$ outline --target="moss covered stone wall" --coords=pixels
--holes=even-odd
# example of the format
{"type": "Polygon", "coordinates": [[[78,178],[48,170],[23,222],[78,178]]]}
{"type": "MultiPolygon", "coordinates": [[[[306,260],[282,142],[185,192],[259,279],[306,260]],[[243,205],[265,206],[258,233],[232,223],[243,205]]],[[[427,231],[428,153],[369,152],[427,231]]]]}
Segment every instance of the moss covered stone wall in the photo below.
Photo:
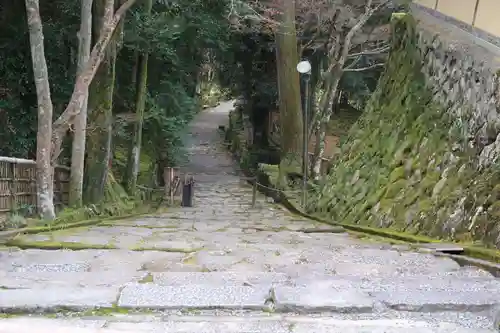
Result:
{"type": "Polygon", "coordinates": [[[475,243],[500,248],[500,142],[499,87],[498,72],[493,68],[487,68],[455,50],[448,49],[437,37],[417,31],[414,19],[409,14],[394,19],[392,49],[386,70],[363,115],[352,128],[347,141],[342,148],[342,157],[336,163],[326,181],[315,190],[309,209],[340,222],[381,227],[439,238],[475,243]]]}

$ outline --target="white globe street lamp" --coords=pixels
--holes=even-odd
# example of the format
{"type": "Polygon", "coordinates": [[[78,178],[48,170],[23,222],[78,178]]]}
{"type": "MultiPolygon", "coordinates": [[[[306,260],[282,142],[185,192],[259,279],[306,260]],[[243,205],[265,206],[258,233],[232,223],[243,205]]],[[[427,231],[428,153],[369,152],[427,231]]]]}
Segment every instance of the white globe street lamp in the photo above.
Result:
{"type": "Polygon", "coordinates": [[[302,204],[305,212],[307,203],[307,191],[308,169],[309,165],[308,160],[308,125],[309,121],[308,117],[309,85],[309,80],[311,75],[311,71],[312,67],[309,61],[305,60],[298,63],[296,67],[297,71],[303,76],[305,83],[304,90],[303,113],[303,187],[302,192],[303,190],[302,204]]]}
{"type": "Polygon", "coordinates": [[[298,63],[296,67],[297,71],[302,74],[310,74],[311,70],[311,65],[309,61],[302,61],[298,63]]]}

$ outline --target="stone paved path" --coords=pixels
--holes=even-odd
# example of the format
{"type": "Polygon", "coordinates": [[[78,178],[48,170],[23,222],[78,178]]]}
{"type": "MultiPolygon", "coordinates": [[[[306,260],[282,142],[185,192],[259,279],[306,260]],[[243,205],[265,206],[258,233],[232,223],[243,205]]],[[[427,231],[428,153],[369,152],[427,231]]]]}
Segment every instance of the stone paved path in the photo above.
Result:
{"type": "Polygon", "coordinates": [[[192,126],[190,162],[185,171],[193,172],[197,181],[194,208],[180,208],[159,216],[138,218],[105,225],[27,236],[23,240],[43,244],[54,241],[83,243],[95,248],[76,251],[4,248],[0,253],[0,312],[18,314],[0,316],[0,332],[77,332],[88,333],[99,332],[236,333],[279,332],[302,333],[372,333],[376,332],[437,333],[492,332],[492,307],[500,301],[500,281],[484,271],[470,267],[461,267],[452,260],[414,252],[404,247],[359,240],[346,234],[303,233],[302,228],[319,227],[312,222],[292,215],[276,205],[267,203],[265,197],[259,197],[256,208],[250,208],[251,188],[240,180],[229,157],[218,145],[217,125],[226,123],[230,102],[200,114],[192,126]],[[100,246],[112,246],[116,249],[95,249],[100,246]]]}

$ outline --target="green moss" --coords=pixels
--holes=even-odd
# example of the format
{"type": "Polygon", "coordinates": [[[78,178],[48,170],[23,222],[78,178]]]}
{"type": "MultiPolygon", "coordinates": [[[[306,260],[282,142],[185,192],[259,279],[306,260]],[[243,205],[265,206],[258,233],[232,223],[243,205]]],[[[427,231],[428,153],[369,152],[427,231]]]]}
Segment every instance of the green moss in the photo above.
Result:
{"type": "Polygon", "coordinates": [[[409,190],[406,196],[403,198],[401,206],[406,209],[407,208],[413,204],[420,198],[420,194],[417,190],[413,189],[414,190],[409,190]]]}
{"type": "Polygon", "coordinates": [[[432,190],[439,180],[440,180],[441,174],[436,172],[428,172],[422,180],[419,186],[422,189],[428,194],[432,194],[432,190]]]}
{"type": "MultiPolygon", "coordinates": [[[[309,208],[312,212],[324,214],[335,220],[358,224],[369,228],[382,222],[397,232],[405,231],[446,239],[454,237],[465,242],[478,242],[491,246],[498,246],[500,230],[494,226],[500,222],[500,169],[496,165],[477,172],[477,149],[464,147],[463,132],[451,134],[452,129],[457,128],[456,119],[445,112],[445,106],[437,104],[422,72],[421,52],[418,48],[415,20],[409,15],[396,15],[392,23],[392,47],[384,75],[380,78],[377,88],[363,113],[351,129],[342,150],[342,156],[333,162],[330,173],[326,180],[311,191],[309,208]],[[464,220],[451,228],[447,226],[449,218],[462,198],[466,198],[464,220]],[[487,211],[487,219],[479,219],[475,230],[468,230],[468,224],[480,205],[487,211]],[[359,172],[359,182],[351,183],[359,172]],[[378,210],[373,209],[379,203],[378,210]]],[[[495,137],[499,129],[490,126],[487,131],[488,137],[495,137]]]]}
{"type": "Polygon", "coordinates": [[[201,250],[203,248],[194,248],[190,249],[176,248],[156,247],[134,247],[129,250],[134,251],[140,251],[138,252],[145,251],[156,251],[163,252],[182,253],[191,253],[196,252],[201,250]]]}
{"type": "Polygon", "coordinates": [[[201,311],[197,309],[193,309],[189,308],[187,309],[185,308],[180,310],[181,313],[187,315],[201,315],[202,313],[201,311]]]}
{"type": "Polygon", "coordinates": [[[400,20],[401,20],[406,17],[407,13],[403,13],[405,12],[401,13],[393,13],[391,16],[391,21],[400,20]]]}
{"type": "MultiPolygon", "coordinates": [[[[94,309],[88,310],[86,311],[73,314],[74,315],[80,317],[107,317],[115,315],[126,315],[134,312],[129,309],[120,307],[115,304],[111,307],[105,307],[94,309]]],[[[147,312],[151,312],[149,311],[144,311],[147,312]]],[[[142,310],[141,313],[143,313],[142,310]]]]}
{"type": "Polygon", "coordinates": [[[112,245],[90,244],[81,243],[75,242],[66,242],[44,241],[25,241],[18,238],[6,241],[5,244],[12,247],[17,247],[21,249],[34,249],[55,250],[59,250],[63,249],[74,250],[101,249],[116,249],[116,246],[112,245]]]}
{"type": "Polygon", "coordinates": [[[132,221],[130,224],[124,223],[102,222],[104,223],[99,223],[99,226],[114,227],[121,227],[119,226],[126,227],[136,228],[153,229],[168,229],[163,232],[170,232],[168,231],[175,232],[179,227],[179,225],[146,225],[142,224],[140,225],[134,224],[132,221]]]}
{"type": "Polygon", "coordinates": [[[498,185],[495,185],[493,189],[491,191],[491,197],[495,199],[496,200],[500,200],[500,184],[496,184],[498,185]]]}
{"type": "Polygon", "coordinates": [[[407,188],[408,186],[408,182],[404,179],[400,179],[395,182],[388,185],[387,188],[385,195],[385,198],[394,198],[403,190],[407,188]]]}
{"type": "Polygon", "coordinates": [[[405,168],[401,166],[394,169],[391,173],[389,177],[389,182],[392,183],[405,178],[405,168]]]}
{"type": "Polygon", "coordinates": [[[145,277],[140,280],[139,279],[139,283],[143,284],[148,283],[152,283],[154,282],[154,278],[152,274],[150,273],[148,273],[145,277]]]}
{"type": "MultiPolygon", "coordinates": [[[[108,307],[102,307],[90,309],[82,311],[74,311],[74,309],[62,307],[56,307],[47,312],[40,313],[39,315],[45,318],[57,319],[58,318],[73,318],[96,317],[105,317],[129,315],[151,314],[155,312],[151,309],[143,309],[137,310],[121,307],[115,303],[108,307]]],[[[30,313],[26,313],[24,309],[17,310],[14,310],[8,313],[0,313],[0,319],[20,317],[32,314],[30,313]]]]}
{"type": "Polygon", "coordinates": [[[9,313],[0,313],[0,319],[7,319],[12,318],[19,317],[23,314],[9,313]]]}
{"type": "MultiPolygon", "coordinates": [[[[68,229],[79,228],[88,226],[97,225],[105,221],[123,220],[129,218],[141,216],[147,216],[147,214],[140,212],[119,216],[111,216],[111,217],[95,219],[82,221],[71,223],[61,223],[53,225],[40,226],[36,227],[30,227],[17,230],[21,234],[35,234],[48,232],[68,229]]],[[[113,225],[108,223],[107,223],[107,225],[113,225]]]]}
{"type": "MultiPolygon", "coordinates": [[[[5,242],[5,245],[13,247],[17,247],[23,249],[33,249],[56,250],[66,249],[74,251],[92,249],[118,249],[114,244],[90,244],[75,242],[40,241],[27,241],[20,238],[15,238],[5,242]]],[[[130,248],[131,251],[156,251],[163,252],[186,253],[192,253],[200,250],[201,248],[186,249],[178,248],[152,247],[147,247],[138,246],[130,248]]]]}
{"type": "Polygon", "coordinates": [[[197,260],[196,256],[192,253],[183,258],[182,263],[188,265],[197,265],[197,260]]]}
{"type": "Polygon", "coordinates": [[[488,211],[489,215],[490,215],[495,218],[500,219],[500,201],[496,201],[489,207],[488,211]]]}
{"type": "Polygon", "coordinates": [[[388,238],[380,236],[367,234],[365,233],[353,231],[349,231],[349,234],[354,237],[358,239],[362,240],[366,242],[379,244],[381,243],[385,243],[393,245],[404,245],[408,244],[406,241],[395,239],[388,238]]]}
{"type": "Polygon", "coordinates": [[[496,249],[493,249],[483,248],[471,246],[472,247],[465,247],[464,250],[464,254],[472,257],[481,259],[498,263],[500,263],[500,251],[496,249]]]}

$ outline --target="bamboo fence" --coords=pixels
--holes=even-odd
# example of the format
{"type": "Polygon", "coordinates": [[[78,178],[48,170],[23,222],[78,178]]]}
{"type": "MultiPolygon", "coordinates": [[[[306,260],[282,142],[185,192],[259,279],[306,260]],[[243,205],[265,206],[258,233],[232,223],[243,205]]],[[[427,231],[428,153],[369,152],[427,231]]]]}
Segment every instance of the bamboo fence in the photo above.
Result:
{"type": "MultiPolygon", "coordinates": [[[[36,162],[32,160],[7,157],[0,157],[0,214],[5,214],[26,207],[37,207],[36,182],[36,162]]],[[[56,166],[54,174],[54,204],[58,206],[67,204],[69,188],[69,183],[70,169],[65,166],[56,166]]]]}

